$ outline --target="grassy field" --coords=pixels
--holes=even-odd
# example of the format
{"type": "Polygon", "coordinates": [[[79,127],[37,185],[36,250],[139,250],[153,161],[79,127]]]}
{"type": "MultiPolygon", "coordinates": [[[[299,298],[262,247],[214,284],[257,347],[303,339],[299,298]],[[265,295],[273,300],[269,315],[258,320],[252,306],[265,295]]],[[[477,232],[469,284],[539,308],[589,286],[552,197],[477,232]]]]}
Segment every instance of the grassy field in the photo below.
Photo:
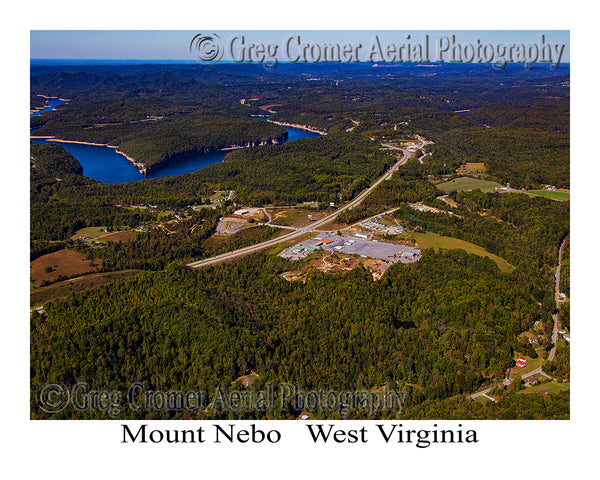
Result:
{"type": "Polygon", "coordinates": [[[67,249],[63,249],[40,257],[30,262],[30,278],[33,285],[38,287],[44,281],[50,283],[56,281],[60,276],[67,277],[84,274],[96,271],[101,265],[101,260],[88,260],[85,255],[67,249]]]}
{"type": "MultiPolygon", "coordinates": [[[[528,341],[529,337],[533,337],[537,339],[541,342],[541,338],[540,338],[538,333],[536,333],[533,329],[522,333],[518,335],[519,340],[528,341]]],[[[534,348],[538,348],[539,344],[536,342],[533,344],[534,348]]]]}
{"type": "Polygon", "coordinates": [[[386,215],[381,218],[381,223],[389,227],[390,226],[402,226],[397,221],[393,215],[386,215]]]}
{"type": "Polygon", "coordinates": [[[537,353],[539,358],[533,359],[525,355],[521,355],[527,360],[525,367],[513,367],[510,374],[510,378],[512,379],[518,374],[522,376],[523,375],[535,370],[543,364],[545,360],[542,355],[540,355],[541,351],[537,353]]]}
{"type": "Polygon", "coordinates": [[[447,182],[441,183],[436,185],[437,188],[447,194],[454,191],[464,191],[480,189],[483,192],[490,192],[495,190],[495,188],[501,186],[499,183],[495,182],[466,177],[457,178],[447,182]]]}
{"type": "Polygon", "coordinates": [[[101,226],[99,227],[86,227],[79,230],[70,238],[73,240],[77,240],[79,237],[86,236],[92,239],[106,234],[106,227],[101,226]]]}
{"type": "Polygon", "coordinates": [[[473,400],[475,401],[485,405],[486,404],[492,401],[487,398],[488,397],[482,396],[478,396],[480,397],[477,397],[473,400]]]}
{"type": "Polygon", "coordinates": [[[436,252],[440,249],[461,249],[469,253],[489,258],[495,262],[502,273],[512,273],[515,268],[505,260],[498,256],[487,252],[484,248],[462,240],[450,237],[446,237],[433,233],[418,233],[414,232],[406,233],[397,236],[398,238],[406,240],[414,239],[422,250],[433,248],[436,252]]]}
{"type": "Polygon", "coordinates": [[[284,241],[274,246],[269,249],[265,250],[266,253],[270,255],[277,255],[286,248],[288,247],[309,239],[315,236],[315,233],[311,232],[307,232],[307,233],[298,237],[284,241]]]}
{"type": "Polygon", "coordinates": [[[548,198],[560,201],[570,201],[570,192],[560,191],[538,190],[531,190],[527,192],[529,193],[546,198],[548,198]]]}
{"type": "Polygon", "coordinates": [[[302,227],[310,224],[311,222],[308,217],[308,214],[312,216],[313,220],[321,219],[332,211],[328,209],[319,211],[313,209],[295,208],[273,208],[267,210],[272,219],[272,223],[277,225],[298,227],[302,227]]]}
{"type": "Polygon", "coordinates": [[[342,230],[348,227],[349,225],[347,224],[338,222],[336,218],[333,221],[326,224],[320,226],[319,229],[321,231],[333,231],[342,230]]]}
{"type": "Polygon", "coordinates": [[[107,232],[105,227],[86,227],[79,230],[71,237],[72,240],[76,240],[83,236],[87,236],[92,240],[102,237],[99,241],[105,242],[106,241],[129,241],[135,239],[136,231],[125,231],[107,232]]]}
{"type": "Polygon", "coordinates": [[[227,191],[215,191],[209,198],[210,200],[215,201],[223,201],[229,194],[229,192],[227,191]]]}
{"type": "Polygon", "coordinates": [[[286,234],[291,230],[283,229],[279,229],[272,234],[265,238],[264,229],[268,227],[256,226],[243,229],[234,234],[216,234],[212,236],[204,242],[203,246],[210,255],[215,255],[227,251],[231,251],[273,239],[286,234]]]}
{"type": "Polygon", "coordinates": [[[123,270],[123,271],[100,273],[86,275],[50,285],[46,287],[41,287],[34,290],[30,293],[30,307],[32,308],[43,305],[48,302],[56,299],[68,297],[72,293],[79,292],[91,287],[107,283],[122,278],[126,278],[139,272],[141,270],[123,270]]]}
{"type": "Polygon", "coordinates": [[[570,382],[559,383],[555,381],[550,382],[541,384],[528,387],[518,392],[520,394],[532,394],[536,393],[541,390],[547,390],[549,394],[556,394],[560,392],[565,391],[570,389],[570,382]]]}
{"type": "Polygon", "coordinates": [[[481,162],[467,162],[466,164],[460,167],[459,166],[459,171],[463,173],[485,173],[486,170],[485,163],[481,162]]]}
{"type": "Polygon", "coordinates": [[[109,241],[114,242],[118,242],[120,241],[125,242],[134,240],[137,234],[135,231],[122,231],[120,232],[116,232],[108,234],[102,237],[99,241],[103,242],[107,242],[109,241]]]}

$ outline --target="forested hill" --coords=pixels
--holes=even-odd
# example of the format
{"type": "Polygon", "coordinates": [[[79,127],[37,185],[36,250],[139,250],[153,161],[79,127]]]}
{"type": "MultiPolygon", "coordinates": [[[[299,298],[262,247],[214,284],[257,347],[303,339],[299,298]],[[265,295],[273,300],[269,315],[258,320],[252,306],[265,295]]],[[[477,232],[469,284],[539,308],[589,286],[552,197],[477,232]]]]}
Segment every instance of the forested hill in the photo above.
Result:
{"type": "MultiPolygon", "coordinates": [[[[538,319],[537,305],[529,300],[524,277],[499,275],[494,262],[457,251],[438,255],[426,253],[418,265],[394,265],[380,282],[374,282],[367,271],[359,269],[338,277],[317,273],[305,284],[287,282],[278,276],[288,267],[284,259],[259,255],[214,268],[195,270],[173,266],[161,273],[148,273],[129,280],[91,290],[74,299],[57,302],[49,308],[47,321],[32,321],[32,391],[49,379],[69,385],[87,381],[91,388],[125,389],[132,380],[143,382],[148,389],[215,390],[217,384],[227,385],[251,369],[259,373],[261,381],[257,388],[269,382],[294,382],[307,389],[358,390],[386,384],[418,384],[412,403],[474,391],[488,374],[500,374],[512,363],[517,333],[538,319]]],[[[59,418],[78,416],[74,411],[65,411],[59,418]]]]}
{"type": "Polygon", "coordinates": [[[338,133],[320,137],[303,139],[277,146],[238,150],[227,155],[223,163],[211,165],[200,170],[197,174],[206,181],[226,189],[235,189],[239,198],[252,205],[275,204],[292,204],[307,201],[336,202],[349,200],[366,188],[376,178],[381,175],[396,161],[395,157],[381,151],[378,143],[365,138],[347,133],[338,133]]]}
{"type": "Polygon", "coordinates": [[[275,124],[230,113],[216,113],[188,108],[188,112],[180,112],[172,105],[161,102],[153,103],[146,100],[136,101],[130,100],[111,103],[107,102],[100,103],[72,100],[69,104],[53,114],[32,122],[40,125],[35,135],[46,135],[65,140],[80,141],[117,146],[123,152],[145,166],[147,172],[176,157],[197,153],[202,153],[230,147],[253,146],[263,144],[282,143],[288,136],[284,128],[275,124]]]}
{"type": "Polygon", "coordinates": [[[481,65],[441,65],[426,70],[413,65],[401,65],[379,68],[372,65],[281,65],[269,72],[256,65],[160,65],[32,66],[31,94],[58,95],[72,99],[58,110],[31,118],[31,127],[39,127],[38,134],[68,139],[116,145],[129,156],[151,168],[177,156],[235,145],[280,143],[286,136],[282,127],[252,119],[250,115],[269,114],[271,120],[311,126],[330,133],[351,130],[368,138],[406,138],[418,133],[434,141],[431,174],[455,170],[466,161],[488,161],[489,174],[498,180],[522,188],[540,187],[546,183],[568,188],[568,151],[564,143],[569,131],[569,66],[562,66],[557,72],[542,68],[526,71],[511,65],[500,71],[481,65]],[[539,144],[545,149],[540,159],[533,153],[539,144]],[[462,136],[466,138],[467,145],[460,144],[462,136]]]}
{"type": "MultiPolygon", "coordinates": [[[[466,399],[479,388],[502,382],[521,354],[556,377],[569,377],[568,345],[562,339],[554,362],[545,361],[552,339],[558,247],[569,233],[569,203],[499,187],[540,188],[545,184],[569,187],[569,68],[556,72],[508,67],[504,72],[478,66],[448,65],[424,69],[414,65],[283,65],[270,72],[257,65],[181,66],[132,65],[32,67],[32,93],[66,97],[70,103],[30,119],[39,133],[114,145],[149,165],[183,153],[235,143],[267,143],[281,139],[283,127],[251,117],[257,115],[322,128],[328,135],[274,145],[251,147],[229,152],[224,161],[184,175],[106,185],[82,175],[81,165],[57,144],[31,145],[31,257],[47,277],[31,275],[32,293],[56,293],[31,319],[31,414],[33,418],[107,418],[107,412],[81,412],[68,408],[51,416],[38,408],[35,395],[44,384],[88,384],[90,389],[126,391],[133,382],[141,382],[148,390],[214,391],[218,385],[252,393],[289,381],[304,389],[343,391],[381,390],[384,386],[410,393],[404,414],[407,418],[568,418],[568,392],[541,397],[499,390],[500,404],[475,404],[466,399]],[[416,263],[391,265],[377,281],[365,267],[324,271],[333,256],[370,263],[369,259],[317,252],[295,263],[279,257],[283,244],[206,268],[190,269],[186,263],[283,236],[287,230],[261,224],[269,217],[299,230],[311,226],[310,218],[323,218],[368,187],[409,151],[408,142],[417,150],[388,180],[380,182],[361,203],[321,228],[335,231],[386,211],[379,220],[404,230],[394,236],[372,229],[374,241],[419,246],[423,255],[416,263]],[[77,259],[87,269],[62,282],[51,252],[77,259]],[[248,224],[235,233],[215,233],[226,216],[248,224]],[[234,215],[235,209],[260,206],[252,216],[234,215]],[[302,269],[303,280],[287,280],[295,269],[302,269]]],[[[297,418],[302,411],[288,406],[274,412],[204,410],[123,411],[120,418],[297,418]]],[[[562,329],[570,326],[568,306],[559,310],[562,329]]],[[[342,412],[317,412],[314,418],[338,418],[342,412]]],[[[562,250],[567,275],[569,246],[562,250]]],[[[569,386],[552,382],[558,390],[569,386]]]]}
{"type": "Polygon", "coordinates": [[[82,175],[83,169],[79,162],[71,155],[64,151],[60,146],[52,144],[41,145],[30,142],[30,152],[32,171],[31,183],[35,184],[37,180],[46,177],[55,177],[69,174],[82,175]]]}

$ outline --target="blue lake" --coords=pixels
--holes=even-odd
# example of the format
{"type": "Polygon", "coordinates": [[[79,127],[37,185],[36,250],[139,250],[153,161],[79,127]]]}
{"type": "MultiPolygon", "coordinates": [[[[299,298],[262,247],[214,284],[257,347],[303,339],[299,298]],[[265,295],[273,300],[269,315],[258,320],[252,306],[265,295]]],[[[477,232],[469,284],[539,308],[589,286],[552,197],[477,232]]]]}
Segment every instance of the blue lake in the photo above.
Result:
{"type": "Polygon", "coordinates": [[[43,112],[50,111],[60,105],[68,103],[66,101],[57,99],[58,98],[53,98],[51,99],[47,99],[46,101],[48,105],[48,106],[41,109],[36,112],[30,114],[30,117],[34,117],[39,115],[43,112]]]}
{"type": "MultiPolygon", "coordinates": [[[[146,175],[142,175],[124,156],[116,153],[116,149],[100,146],[53,142],[49,139],[33,138],[30,140],[38,144],[47,143],[53,143],[59,145],[76,158],[83,167],[83,175],[105,183],[121,183],[146,179],[177,175],[193,172],[211,164],[221,162],[225,156],[231,150],[192,155],[166,163],[163,167],[146,175]]],[[[285,127],[288,132],[288,141],[319,136],[319,134],[302,129],[290,127],[285,127]]],[[[43,110],[48,111],[66,102],[55,100],[48,100],[49,107],[43,110]]],[[[32,116],[38,115],[41,111],[30,115],[32,116]]],[[[259,117],[265,121],[267,117],[259,117]]]]}

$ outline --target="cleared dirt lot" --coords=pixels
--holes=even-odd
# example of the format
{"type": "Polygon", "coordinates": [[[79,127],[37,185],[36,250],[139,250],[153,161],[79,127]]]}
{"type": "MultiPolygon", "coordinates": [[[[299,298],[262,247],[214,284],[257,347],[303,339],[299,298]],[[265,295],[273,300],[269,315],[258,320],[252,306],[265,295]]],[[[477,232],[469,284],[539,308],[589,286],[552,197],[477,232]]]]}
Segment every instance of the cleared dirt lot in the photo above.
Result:
{"type": "Polygon", "coordinates": [[[231,234],[235,233],[241,229],[250,225],[245,219],[231,216],[223,217],[218,223],[216,229],[216,234],[231,234]]]}
{"type": "Polygon", "coordinates": [[[234,213],[220,219],[216,229],[216,233],[223,234],[230,234],[235,233],[240,230],[247,227],[256,225],[258,223],[267,222],[267,217],[262,208],[245,208],[240,210],[247,213],[239,214],[234,213]]]}
{"type": "Polygon", "coordinates": [[[310,225],[312,216],[312,221],[318,220],[331,213],[330,209],[318,211],[314,209],[298,208],[271,208],[267,210],[272,219],[272,223],[276,225],[298,227],[302,227],[310,225]]]}
{"type": "Polygon", "coordinates": [[[383,260],[369,258],[365,258],[354,255],[346,255],[324,251],[320,251],[308,257],[306,261],[300,268],[283,273],[282,278],[291,282],[299,280],[305,282],[308,276],[309,270],[313,268],[327,273],[338,274],[343,273],[354,269],[361,265],[370,272],[375,280],[380,279],[389,265],[383,260]]]}
{"type": "Polygon", "coordinates": [[[69,277],[97,271],[101,268],[101,260],[88,260],[84,254],[79,253],[66,249],[45,255],[36,259],[30,263],[30,277],[31,281],[34,285],[39,286],[44,281],[48,283],[54,282],[61,277],[69,277]]]}
{"type": "Polygon", "coordinates": [[[444,196],[437,197],[437,199],[443,201],[453,208],[457,208],[459,205],[447,195],[442,195],[444,196]]]}

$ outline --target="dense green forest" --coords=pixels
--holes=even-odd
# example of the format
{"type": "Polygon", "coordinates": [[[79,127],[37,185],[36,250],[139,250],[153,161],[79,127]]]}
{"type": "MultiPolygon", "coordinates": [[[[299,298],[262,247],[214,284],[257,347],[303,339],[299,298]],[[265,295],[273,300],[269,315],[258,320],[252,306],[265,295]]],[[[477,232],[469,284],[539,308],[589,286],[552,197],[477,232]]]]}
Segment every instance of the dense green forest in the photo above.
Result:
{"type": "MultiPolygon", "coordinates": [[[[569,226],[555,201],[518,195],[487,195],[473,192],[455,195],[464,210],[485,207],[496,215],[513,212],[510,222],[520,227],[505,229],[503,222],[487,218],[471,241],[488,238],[498,242],[501,255],[523,257],[513,275],[501,274],[493,262],[457,251],[439,253],[427,252],[418,264],[393,266],[378,283],[362,268],[337,278],[314,271],[307,283],[289,283],[278,276],[289,266],[285,260],[261,254],[234,263],[198,270],[158,262],[201,252],[185,251],[185,234],[163,237],[168,243],[162,247],[149,235],[134,244],[116,244],[106,247],[104,258],[118,267],[166,268],[165,272],[150,273],[89,291],[48,306],[47,322],[32,316],[32,390],[38,388],[44,378],[70,385],[77,380],[124,390],[130,381],[141,381],[149,388],[198,388],[213,392],[218,383],[226,385],[252,369],[260,374],[259,388],[267,382],[300,382],[304,388],[354,389],[375,387],[393,381],[404,388],[416,383],[407,412],[410,418],[431,415],[428,401],[441,402],[445,397],[473,391],[489,376],[502,376],[519,346],[515,336],[540,320],[551,331],[552,275],[530,266],[554,262],[559,240],[569,226]],[[544,224],[549,230],[519,256],[519,252],[544,224]]],[[[451,228],[443,222],[451,217],[409,211],[415,226],[429,221],[432,227],[451,228]]],[[[531,418],[546,410],[533,399],[522,399],[534,408],[524,417],[531,418]]],[[[513,415],[492,409],[471,414],[476,418],[513,415]]],[[[89,416],[65,410],[58,418],[89,416]]],[[[272,415],[291,418],[299,413],[292,410],[272,415]]],[[[471,228],[449,225],[462,235],[471,228]]],[[[158,416],[168,418],[179,413],[171,411],[158,416]]],[[[459,416],[467,407],[456,406],[459,416]]],[[[199,412],[186,412],[193,419],[199,412]]],[[[139,413],[125,412],[135,418],[139,413]]]]}
{"type": "Polygon", "coordinates": [[[475,401],[468,401],[459,396],[441,401],[437,400],[428,400],[416,406],[409,406],[404,413],[404,418],[417,419],[465,419],[478,420],[501,419],[505,420],[558,419],[569,420],[570,392],[566,391],[555,395],[526,394],[504,394],[498,403],[486,402],[485,405],[475,401]]]}
{"type": "MultiPolygon", "coordinates": [[[[140,268],[140,274],[86,289],[46,304],[43,313],[31,314],[31,418],[107,418],[107,412],[79,412],[69,408],[55,415],[44,414],[34,402],[43,384],[86,382],[90,388],[125,391],[135,381],[150,389],[214,392],[218,386],[241,388],[239,378],[255,371],[249,392],[290,381],[305,389],[349,391],[387,387],[409,393],[404,418],[566,418],[569,413],[569,392],[544,396],[504,391],[498,404],[468,401],[466,395],[504,376],[524,347],[517,336],[540,322],[544,346],[550,342],[554,311],[554,272],[560,243],[569,233],[569,203],[521,194],[452,192],[453,214],[420,212],[408,206],[415,201],[449,211],[434,183],[455,175],[455,169],[469,160],[486,163],[486,177],[522,189],[549,184],[569,188],[569,75],[508,70],[499,72],[444,65],[432,76],[413,66],[392,67],[283,65],[271,73],[251,65],[189,66],[113,66],[70,69],[48,66],[31,68],[31,106],[40,105],[39,94],[67,97],[70,103],[30,119],[38,134],[114,145],[149,166],[184,154],[229,146],[278,142],[287,135],[282,127],[250,116],[268,113],[271,120],[310,125],[329,132],[326,136],[235,150],[221,162],[189,174],[120,184],[104,184],[82,175],[82,166],[59,146],[30,144],[31,260],[66,247],[101,260],[101,272],[140,268]],[[457,250],[426,250],[418,263],[392,265],[378,282],[362,267],[335,276],[310,268],[305,281],[288,282],[280,275],[295,267],[270,250],[202,269],[190,269],[184,264],[280,236],[282,230],[257,225],[226,237],[214,235],[218,220],[240,206],[291,205],[302,202],[339,205],[355,197],[398,160],[380,144],[413,139],[418,134],[434,142],[424,164],[412,158],[357,206],[336,219],[346,225],[389,209],[407,232],[433,233],[472,242],[515,266],[513,273],[502,273],[492,260],[457,250]],[[131,240],[84,246],[69,240],[78,229],[90,226],[140,230],[131,240]],[[233,200],[207,205],[216,191],[234,191],[233,200]]],[[[296,418],[302,411],[287,405],[282,411],[233,413],[216,409],[122,411],[122,418],[296,418]]],[[[569,378],[569,348],[561,342],[554,361],[543,366],[559,379],[569,378]]],[[[569,243],[565,246],[561,288],[569,295],[569,243]]],[[[558,313],[563,328],[570,328],[568,302],[558,313]]]]}
{"type": "MultiPolygon", "coordinates": [[[[516,188],[534,189],[547,184],[569,189],[569,104],[564,102],[557,105],[536,104],[525,106],[511,105],[498,109],[494,106],[480,108],[466,115],[437,109],[405,108],[359,111],[351,112],[342,117],[345,123],[337,130],[353,127],[353,133],[390,141],[412,138],[416,133],[434,141],[434,145],[426,148],[434,153],[426,162],[425,173],[435,175],[451,173],[466,162],[485,162],[488,176],[502,183],[507,183],[516,188]],[[354,126],[349,119],[355,120],[359,125],[354,126]]],[[[318,123],[314,118],[314,114],[293,115],[278,113],[271,118],[294,123],[303,123],[330,131],[334,130],[335,116],[318,123]]]]}
{"type": "Polygon", "coordinates": [[[307,201],[336,202],[349,200],[366,188],[373,180],[384,173],[395,161],[394,157],[380,151],[379,146],[376,142],[347,133],[339,133],[325,136],[303,139],[277,146],[238,150],[227,155],[223,164],[208,165],[198,173],[206,181],[223,189],[235,189],[237,198],[250,205],[279,204],[287,205],[307,201]]]}
{"type": "Polygon", "coordinates": [[[35,184],[45,179],[68,174],[82,175],[83,169],[77,160],[58,146],[52,144],[40,145],[30,142],[30,155],[32,167],[31,174],[31,183],[35,184]]]}
{"type": "MultiPolygon", "coordinates": [[[[127,210],[114,205],[156,204],[166,208],[184,208],[190,205],[199,205],[216,189],[230,189],[236,191],[236,201],[251,205],[286,204],[308,201],[337,202],[351,199],[370,184],[372,180],[383,173],[395,161],[393,157],[381,151],[375,142],[349,134],[342,133],[295,141],[279,146],[267,146],[238,150],[227,155],[225,162],[211,165],[191,174],[120,184],[104,184],[80,175],[63,175],[64,169],[41,177],[32,167],[31,202],[31,234],[33,239],[46,240],[59,240],[68,238],[83,226],[118,225],[137,226],[157,217],[149,212],[127,210]],[[59,181],[54,177],[60,174],[63,178],[59,181]]],[[[47,163],[60,152],[66,161],[78,163],[58,145],[32,145],[32,155],[47,163]]]]}
{"type": "Polygon", "coordinates": [[[57,145],[31,143],[30,196],[30,235],[32,242],[32,247],[40,241],[65,240],[69,238],[79,229],[88,226],[110,226],[116,229],[122,225],[137,226],[151,219],[155,219],[156,215],[140,210],[134,211],[116,207],[105,200],[90,194],[94,187],[103,188],[102,184],[89,178],[81,176],[82,168],[77,160],[57,145]]]}
{"type": "Polygon", "coordinates": [[[561,188],[569,188],[569,134],[553,134],[536,130],[510,127],[499,127],[497,128],[481,128],[450,130],[440,135],[434,148],[434,161],[443,161],[450,165],[457,166],[465,162],[485,162],[488,173],[515,188],[532,189],[541,185],[548,184],[561,188]]]}
{"type": "Polygon", "coordinates": [[[568,133],[570,130],[570,111],[569,104],[556,98],[554,103],[547,104],[542,102],[535,104],[524,102],[509,102],[506,104],[482,107],[469,111],[468,116],[480,123],[491,127],[502,126],[511,126],[517,128],[528,128],[535,129],[551,133],[568,133]]]}
{"type": "Polygon", "coordinates": [[[287,136],[285,129],[275,124],[255,119],[198,110],[175,110],[172,106],[162,107],[161,102],[153,103],[146,101],[123,101],[112,103],[98,104],[80,101],[72,101],[49,119],[35,120],[44,123],[36,130],[36,135],[45,136],[53,136],[60,139],[80,141],[117,146],[123,152],[145,166],[147,171],[180,156],[206,152],[234,146],[249,146],[282,142],[287,136]]]}
{"type": "Polygon", "coordinates": [[[40,109],[46,106],[47,106],[47,101],[44,97],[37,95],[31,94],[30,97],[30,107],[33,111],[34,110],[40,109]]]}
{"type": "Polygon", "coordinates": [[[179,223],[179,227],[175,234],[168,234],[157,229],[137,235],[135,241],[123,242],[109,242],[103,246],[86,250],[87,257],[91,259],[98,258],[102,259],[104,270],[140,269],[163,270],[169,263],[177,260],[181,263],[194,261],[228,252],[268,240],[280,234],[281,230],[273,227],[257,226],[245,229],[235,235],[216,240],[212,237],[217,223],[219,212],[211,209],[202,209],[198,214],[194,214],[191,219],[179,223]],[[198,225],[202,228],[192,228],[198,225]]]}
{"type": "Polygon", "coordinates": [[[128,382],[143,381],[149,388],[204,389],[213,392],[219,382],[226,385],[253,368],[265,381],[300,383],[304,388],[355,389],[369,388],[391,382],[418,384],[423,390],[425,398],[438,399],[451,395],[474,391],[487,375],[501,375],[512,364],[517,334],[539,318],[539,308],[529,297],[518,278],[500,274],[492,261],[457,251],[439,254],[426,253],[418,264],[393,266],[382,280],[376,283],[364,269],[358,269],[336,278],[316,272],[306,284],[287,282],[278,276],[286,267],[286,260],[258,254],[234,263],[195,271],[171,264],[164,273],[149,273],[88,291],[49,306],[46,320],[32,316],[32,391],[47,381],[73,385],[76,381],[88,382],[91,387],[127,388],[128,382]]]}

